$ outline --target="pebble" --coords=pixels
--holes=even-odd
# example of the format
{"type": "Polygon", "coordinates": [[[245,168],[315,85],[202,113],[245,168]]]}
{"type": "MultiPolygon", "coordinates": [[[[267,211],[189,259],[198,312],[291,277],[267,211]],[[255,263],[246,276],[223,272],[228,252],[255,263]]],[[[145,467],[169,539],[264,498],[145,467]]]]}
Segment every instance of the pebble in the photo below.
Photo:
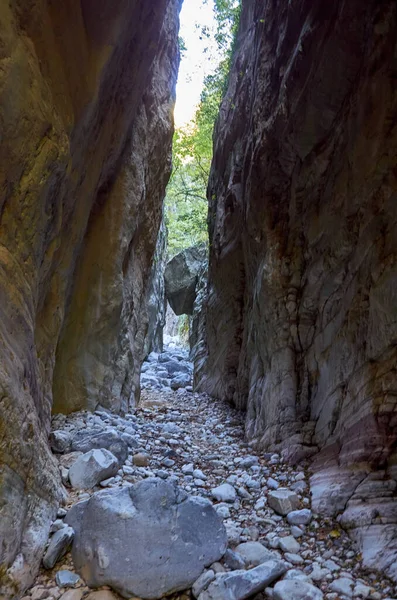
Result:
{"type": "Polygon", "coordinates": [[[133,455],[132,459],[135,466],[142,467],[147,467],[149,464],[149,458],[146,454],[140,453],[136,453],[138,454],[133,455]]]}
{"type": "MultiPolygon", "coordinates": [[[[71,489],[67,507],[75,501],[89,498],[97,489],[119,487],[155,476],[177,483],[185,492],[214,500],[216,510],[223,520],[228,536],[229,547],[222,561],[213,564],[204,574],[211,572],[216,576],[239,572],[250,574],[264,563],[254,566],[260,558],[245,558],[237,549],[256,542],[258,555],[266,552],[289,561],[289,568],[283,579],[309,585],[309,600],[317,600],[324,596],[328,600],[338,600],[342,593],[331,588],[344,578],[353,594],[342,596],[372,600],[396,599],[395,586],[377,574],[361,570],[360,558],[349,539],[333,520],[312,515],[307,474],[283,462],[278,453],[256,453],[244,440],[244,426],[241,415],[225,402],[215,401],[204,394],[188,393],[181,389],[176,393],[164,388],[160,390],[143,389],[141,405],[123,417],[98,411],[93,414],[83,411],[66,416],[53,415],[53,429],[73,436],[76,431],[94,427],[112,430],[120,435],[130,436],[129,453],[125,463],[119,465],[117,474],[100,483],[100,487],[80,493],[71,489]],[[336,529],[339,535],[334,538],[328,534],[336,529]],[[136,462],[136,456],[144,456],[143,460],[136,462]]],[[[90,591],[86,586],[66,591],[56,585],[56,574],[61,570],[73,571],[69,553],[50,571],[41,571],[25,600],[113,600],[118,596],[109,590],[90,591]]],[[[55,454],[64,475],[64,483],[68,485],[68,470],[82,453],[55,454]]],[[[264,595],[280,600],[280,585],[274,581],[255,600],[263,600],[264,595]]],[[[65,509],[60,509],[55,527],[62,531],[65,509]]],[[[173,594],[172,600],[189,600],[189,592],[173,594]]],[[[152,371],[159,366],[165,370],[155,355],[149,362],[152,371]]],[[[195,590],[202,599],[206,591],[195,590]]]]}

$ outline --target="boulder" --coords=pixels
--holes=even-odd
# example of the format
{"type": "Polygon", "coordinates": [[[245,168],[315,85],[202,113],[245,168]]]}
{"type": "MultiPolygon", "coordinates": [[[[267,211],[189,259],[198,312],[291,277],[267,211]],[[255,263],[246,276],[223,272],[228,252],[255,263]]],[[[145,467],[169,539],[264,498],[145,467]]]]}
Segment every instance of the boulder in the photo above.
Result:
{"type": "Polygon", "coordinates": [[[191,375],[182,373],[172,378],[171,383],[170,382],[171,389],[176,390],[182,388],[184,388],[190,385],[192,381],[191,375]]]}
{"type": "Polygon", "coordinates": [[[297,509],[299,505],[299,499],[295,492],[293,492],[285,488],[279,488],[278,490],[270,491],[268,494],[268,503],[269,507],[279,514],[284,516],[293,511],[297,509]]]}
{"type": "Polygon", "coordinates": [[[211,492],[212,497],[220,502],[228,502],[233,503],[236,498],[236,491],[234,487],[227,483],[225,483],[212,489],[211,492]]]}
{"type": "Polygon", "coordinates": [[[323,593],[316,587],[306,582],[299,579],[291,579],[289,580],[284,580],[277,583],[274,588],[274,594],[273,596],[274,600],[323,600],[323,593]]]}
{"type": "Polygon", "coordinates": [[[213,582],[208,586],[207,590],[203,591],[199,596],[199,600],[243,600],[261,591],[284,574],[287,569],[287,564],[280,560],[270,560],[248,571],[242,570],[233,571],[230,573],[222,573],[218,574],[213,582]]]}
{"type": "Polygon", "coordinates": [[[182,251],[171,259],[167,264],[164,275],[165,281],[165,289],[166,297],[172,309],[176,315],[188,314],[189,315],[193,314],[193,309],[196,296],[196,286],[198,279],[200,273],[206,260],[206,247],[203,243],[182,251]]]}
{"type": "Polygon", "coordinates": [[[238,545],[235,549],[236,553],[240,555],[244,561],[246,567],[255,567],[269,560],[273,560],[278,558],[277,554],[271,551],[266,548],[259,542],[246,542],[238,545]]]}
{"type": "Polygon", "coordinates": [[[80,581],[80,577],[75,573],[71,571],[67,570],[61,570],[56,573],[56,584],[60,587],[73,587],[80,581]]]}
{"type": "Polygon", "coordinates": [[[135,596],[145,599],[159,598],[164,595],[191,587],[206,567],[222,557],[226,549],[226,533],[222,522],[209,500],[197,497],[188,497],[186,493],[161,479],[147,479],[127,488],[102,491],[95,494],[87,501],[77,504],[69,512],[65,520],[75,528],[76,535],[72,550],[72,556],[75,567],[90,587],[109,585],[126,599],[135,596]]]}
{"type": "Polygon", "coordinates": [[[118,459],[109,451],[105,449],[95,449],[86,453],[79,457],[69,470],[69,479],[72,487],[79,489],[88,489],[93,487],[102,481],[115,475],[119,468],[118,459]]]}
{"type": "Polygon", "coordinates": [[[58,530],[51,538],[46,552],[43,559],[43,566],[47,569],[52,569],[56,563],[67,551],[73,540],[74,536],[74,531],[71,527],[65,526],[58,530]]]}
{"type": "Polygon", "coordinates": [[[308,525],[312,518],[312,511],[308,509],[302,509],[300,510],[292,511],[287,514],[287,520],[290,525],[308,525]]]}
{"type": "Polygon", "coordinates": [[[94,449],[107,449],[118,458],[119,464],[122,465],[128,457],[128,445],[115,430],[105,430],[98,428],[94,429],[88,430],[83,429],[77,432],[72,438],[71,447],[72,451],[79,451],[85,453],[94,449]]]}

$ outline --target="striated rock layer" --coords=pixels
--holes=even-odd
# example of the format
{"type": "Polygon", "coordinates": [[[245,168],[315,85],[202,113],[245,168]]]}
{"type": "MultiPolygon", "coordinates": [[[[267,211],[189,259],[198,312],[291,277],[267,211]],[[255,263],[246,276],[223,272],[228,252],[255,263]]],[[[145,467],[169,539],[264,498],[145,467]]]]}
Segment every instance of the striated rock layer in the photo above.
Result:
{"type": "MultiPolygon", "coordinates": [[[[340,0],[330,3],[315,3],[304,0],[277,5],[269,0],[243,1],[238,46],[227,91],[216,128],[214,155],[209,188],[210,216],[210,263],[204,339],[196,358],[196,383],[200,389],[219,397],[225,397],[247,411],[246,426],[248,437],[263,448],[280,450],[291,461],[316,453],[313,482],[314,506],[323,512],[339,513],[348,505],[344,521],[364,548],[371,546],[368,536],[377,529],[376,540],[382,536],[386,552],[376,565],[397,579],[395,547],[397,514],[395,483],[397,476],[397,228],[396,177],[397,128],[396,57],[397,24],[396,5],[393,0],[340,0]],[[366,510],[360,511],[364,499],[368,502],[366,510]]],[[[365,560],[375,563],[378,545],[365,560]]]]}
{"type": "Polygon", "coordinates": [[[30,583],[41,558],[50,523],[62,494],[57,471],[47,445],[52,400],[56,410],[69,412],[77,408],[102,406],[123,412],[139,391],[139,373],[148,319],[146,301],[152,258],[161,217],[161,204],[169,172],[173,98],[177,67],[177,16],[180,0],[126,1],[67,0],[53,3],[13,0],[1,6],[0,95],[1,140],[0,151],[0,390],[0,599],[15,597],[30,583]]]}

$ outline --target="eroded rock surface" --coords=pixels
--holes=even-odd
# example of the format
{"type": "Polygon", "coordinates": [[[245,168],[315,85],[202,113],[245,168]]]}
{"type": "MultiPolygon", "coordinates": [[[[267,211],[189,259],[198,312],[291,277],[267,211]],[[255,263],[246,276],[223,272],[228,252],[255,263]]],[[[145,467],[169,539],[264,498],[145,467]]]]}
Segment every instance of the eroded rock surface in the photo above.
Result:
{"type": "Polygon", "coordinates": [[[177,14],[180,2],[162,0],[112,3],[70,0],[54,3],[34,3],[14,0],[1,6],[0,105],[2,129],[0,172],[0,302],[2,309],[0,328],[0,597],[10,599],[31,582],[47,540],[50,523],[62,494],[59,476],[47,442],[53,397],[56,409],[66,411],[99,404],[125,411],[139,389],[139,373],[147,325],[146,292],[161,213],[161,204],[170,168],[171,116],[177,67],[177,14]]]}
{"type": "MultiPolygon", "coordinates": [[[[397,219],[395,158],[397,149],[396,39],[397,35],[396,2],[387,2],[351,0],[317,4],[301,0],[281,6],[260,0],[243,3],[240,31],[229,86],[215,131],[215,149],[209,187],[210,259],[203,341],[196,356],[196,380],[200,389],[220,398],[226,398],[247,411],[246,432],[258,447],[281,451],[284,458],[295,462],[314,454],[313,506],[325,514],[340,514],[348,506],[344,521],[363,549],[371,547],[373,533],[385,543],[380,567],[395,577],[396,551],[392,540],[397,538],[396,455],[397,425],[396,321],[397,259],[397,219]],[[376,484],[366,478],[380,468],[381,476],[376,484]],[[372,509],[360,511],[359,504],[369,500],[372,509]]],[[[367,550],[364,554],[372,565],[374,558],[367,550]]]]}

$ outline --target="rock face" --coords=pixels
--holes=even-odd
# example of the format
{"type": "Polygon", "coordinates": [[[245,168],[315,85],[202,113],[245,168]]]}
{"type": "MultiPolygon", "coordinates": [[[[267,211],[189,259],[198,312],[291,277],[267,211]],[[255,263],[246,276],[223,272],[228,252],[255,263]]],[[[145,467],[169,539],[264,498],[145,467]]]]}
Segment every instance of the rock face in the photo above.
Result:
{"type": "Polygon", "coordinates": [[[72,556],[76,568],[90,587],[109,585],[126,598],[137,596],[144,599],[159,598],[174,591],[187,589],[194,583],[205,567],[220,559],[226,550],[226,532],[222,521],[209,501],[199,497],[188,497],[184,491],[159,479],[148,479],[128,488],[96,493],[89,501],[75,505],[67,516],[67,521],[75,531],[75,539],[72,549],[72,556]]]}
{"type": "Polygon", "coordinates": [[[167,247],[167,231],[164,219],[162,219],[157,240],[152,267],[150,289],[148,299],[148,328],[145,340],[145,357],[152,352],[163,352],[163,331],[166,321],[166,311],[167,305],[165,295],[165,291],[164,272],[166,267],[167,247]]]}
{"type": "Polygon", "coordinates": [[[205,244],[200,244],[186,249],[174,256],[167,264],[164,275],[165,281],[165,289],[166,297],[172,309],[177,316],[183,314],[192,315],[196,296],[196,287],[202,271],[206,264],[206,248],[205,244]]]}
{"type": "Polygon", "coordinates": [[[396,493],[391,490],[396,477],[397,403],[396,342],[397,220],[395,156],[397,148],[396,44],[397,35],[396,3],[390,0],[384,2],[352,0],[315,4],[302,0],[280,7],[270,1],[243,2],[239,36],[230,81],[215,132],[215,149],[209,187],[210,256],[208,294],[205,313],[206,334],[196,358],[196,382],[201,390],[229,400],[247,411],[246,426],[248,437],[261,448],[281,451],[285,459],[294,460],[316,453],[313,506],[331,514],[343,510],[351,498],[348,523],[363,548],[369,547],[371,523],[386,542],[384,569],[395,577],[396,554],[391,540],[396,539],[396,493]],[[371,498],[372,509],[359,516],[358,506],[363,498],[371,498]],[[381,468],[380,483],[366,478],[381,468]]]}
{"type": "Polygon", "coordinates": [[[139,388],[139,373],[147,324],[146,295],[152,258],[161,217],[161,203],[169,171],[172,130],[171,115],[177,67],[177,22],[178,0],[161,0],[112,3],[70,0],[60,3],[30,3],[14,0],[1,7],[0,98],[2,128],[0,172],[0,302],[2,309],[0,325],[0,597],[11,598],[30,583],[44,550],[50,523],[62,494],[57,470],[49,451],[47,439],[53,398],[57,411],[70,411],[80,407],[94,407],[98,403],[116,410],[125,410],[139,388]]]}

